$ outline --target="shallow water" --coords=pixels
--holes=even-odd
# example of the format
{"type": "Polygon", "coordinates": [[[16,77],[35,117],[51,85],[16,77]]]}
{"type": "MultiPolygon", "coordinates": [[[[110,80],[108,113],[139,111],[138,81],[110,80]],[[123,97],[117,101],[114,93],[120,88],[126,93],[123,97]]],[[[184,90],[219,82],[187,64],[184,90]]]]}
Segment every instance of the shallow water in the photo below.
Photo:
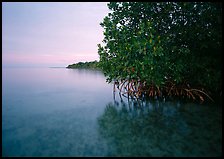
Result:
{"type": "Polygon", "coordinates": [[[215,105],[199,105],[191,103],[171,102],[140,102],[141,108],[136,101],[129,101],[125,98],[121,99],[117,93],[114,100],[113,91],[113,86],[106,83],[104,75],[99,71],[79,69],[51,68],[40,69],[9,68],[3,69],[2,112],[2,148],[3,156],[222,156],[222,107],[215,105]]]}

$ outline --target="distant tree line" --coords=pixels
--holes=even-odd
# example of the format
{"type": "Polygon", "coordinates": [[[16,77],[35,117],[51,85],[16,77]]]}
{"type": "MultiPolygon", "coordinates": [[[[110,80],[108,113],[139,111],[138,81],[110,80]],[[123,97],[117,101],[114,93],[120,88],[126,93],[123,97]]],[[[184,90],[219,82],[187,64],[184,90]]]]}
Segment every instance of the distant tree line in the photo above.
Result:
{"type": "Polygon", "coordinates": [[[88,68],[99,69],[98,64],[99,63],[95,60],[96,61],[86,62],[80,62],[73,64],[67,66],[66,68],[88,68]]]}

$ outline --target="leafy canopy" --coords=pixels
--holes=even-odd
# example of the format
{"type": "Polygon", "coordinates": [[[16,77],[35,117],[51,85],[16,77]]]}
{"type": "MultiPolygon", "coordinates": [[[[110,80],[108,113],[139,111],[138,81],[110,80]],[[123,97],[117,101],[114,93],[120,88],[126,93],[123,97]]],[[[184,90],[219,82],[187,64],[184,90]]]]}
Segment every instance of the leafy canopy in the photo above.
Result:
{"type": "Polygon", "coordinates": [[[131,79],[143,81],[147,83],[153,83],[158,86],[162,86],[167,80],[172,80],[178,84],[187,81],[192,85],[204,87],[213,90],[221,89],[221,40],[222,36],[221,31],[221,13],[222,9],[220,3],[198,2],[162,2],[158,3],[154,2],[146,3],[148,2],[110,2],[107,7],[112,11],[104,19],[100,25],[104,28],[104,34],[103,45],[98,44],[98,52],[100,56],[100,66],[107,77],[108,82],[115,80],[131,79]]]}

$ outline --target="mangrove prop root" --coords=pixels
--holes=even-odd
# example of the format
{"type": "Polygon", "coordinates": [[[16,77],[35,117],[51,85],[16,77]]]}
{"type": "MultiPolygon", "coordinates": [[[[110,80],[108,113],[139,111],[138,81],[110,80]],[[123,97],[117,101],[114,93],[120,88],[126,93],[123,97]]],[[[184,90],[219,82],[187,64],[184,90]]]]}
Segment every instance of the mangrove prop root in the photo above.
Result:
{"type": "Polygon", "coordinates": [[[205,98],[206,97],[212,101],[214,102],[214,100],[202,89],[191,88],[189,84],[188,83],[184,83],[180,85],[173,84],[175,83],[171,81],[167,81],[163,86],[158,86],[152,83],[148,84],[144,81],[137,80],[131,79],[128,79],[124,80],[120,80],[119,82],[117,79],[114,83],[114,90],[113,90],[115,93],[116,87],[122,95],[129,98],[129,97],[137,99],[140,99],[147,96],[150,97],[169,97],[174,96],[179,97],[183,97],[187,96],[189,99],[196,100],[198,99],[200,102],[204,102],[205,98]]]}

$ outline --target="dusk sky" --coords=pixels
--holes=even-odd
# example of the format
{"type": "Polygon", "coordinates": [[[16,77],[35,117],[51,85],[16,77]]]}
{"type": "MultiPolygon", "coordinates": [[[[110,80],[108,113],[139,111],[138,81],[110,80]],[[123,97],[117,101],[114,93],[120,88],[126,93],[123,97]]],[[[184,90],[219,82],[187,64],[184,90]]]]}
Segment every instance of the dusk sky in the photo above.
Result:
{"type": "Polygon", "coordinates": [[[103,29],[100,25],[104,17],[110,12],[107,6],[107,2],[63,2],[54,2],[56,3],[48,2],[49,3],[43,2],[2,2],[2,57],[3,67],[45,67],[58,66],[64,67],[70,64],[82,61],[88,61],[99,60],[97,44],[102,43],[103,37],[103,29]]]}

